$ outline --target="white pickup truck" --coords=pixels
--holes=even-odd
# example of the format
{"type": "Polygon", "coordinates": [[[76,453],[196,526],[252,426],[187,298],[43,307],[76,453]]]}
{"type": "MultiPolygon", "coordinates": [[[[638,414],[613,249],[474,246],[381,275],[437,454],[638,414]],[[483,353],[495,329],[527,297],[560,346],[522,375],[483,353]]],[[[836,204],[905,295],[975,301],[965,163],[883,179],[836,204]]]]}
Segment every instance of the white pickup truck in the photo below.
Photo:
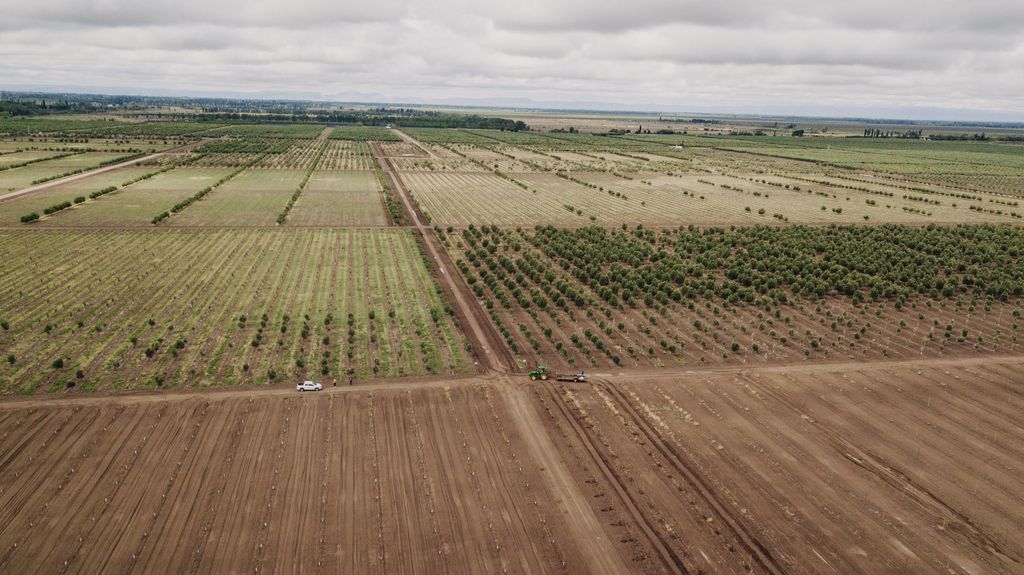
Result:
{"type": "Polygon", "coordinates": [[[319,391],[323,389],[322,384],[318,383],[308,380],[307,380],[297,385],[297,390],[301,392],[302,391],[319,391]]]}

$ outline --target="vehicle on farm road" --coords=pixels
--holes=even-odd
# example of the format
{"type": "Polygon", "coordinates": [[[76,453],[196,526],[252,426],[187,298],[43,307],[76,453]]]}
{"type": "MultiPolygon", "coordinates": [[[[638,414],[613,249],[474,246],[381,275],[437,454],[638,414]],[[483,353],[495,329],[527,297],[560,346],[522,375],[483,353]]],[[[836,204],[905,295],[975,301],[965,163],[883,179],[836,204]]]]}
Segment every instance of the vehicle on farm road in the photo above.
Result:
{"type": "Polygon", "coordinates": [[[532,381],[541,380],[546,380],[553,376],[555,380],[562,382],[586,382],[586,376],[584,371],[570,374],[550,374],[546,367],[541,365],[527,373],[532,381]]]}
{"type": "Polygon", "coordinates": [[[318,383],[308,380],[307,380],[297,385],[297,390],[301,392],[302,391],[321,391],[323,388],[322,384],[318,383]]]}

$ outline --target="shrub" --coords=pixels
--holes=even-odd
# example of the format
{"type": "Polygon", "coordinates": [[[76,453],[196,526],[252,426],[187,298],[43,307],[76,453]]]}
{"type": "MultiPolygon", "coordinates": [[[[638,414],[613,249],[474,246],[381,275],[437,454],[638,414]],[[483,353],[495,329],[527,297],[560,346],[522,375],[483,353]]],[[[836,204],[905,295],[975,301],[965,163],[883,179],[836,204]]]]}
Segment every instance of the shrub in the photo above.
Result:
{"type": "Polygon", "coordinates": [[[62,369],[64,366],[64,362],[62,358],[58,358],[53,361],[52,366],[55,369],[62,369]]]}
{"type": "Polygon", "coordinates": [[[72,203],[69,201],[65,201],[60,203],[50,206],[44,209],[44,214],[48,215],[68,208],[72,206],[72,203]]]}

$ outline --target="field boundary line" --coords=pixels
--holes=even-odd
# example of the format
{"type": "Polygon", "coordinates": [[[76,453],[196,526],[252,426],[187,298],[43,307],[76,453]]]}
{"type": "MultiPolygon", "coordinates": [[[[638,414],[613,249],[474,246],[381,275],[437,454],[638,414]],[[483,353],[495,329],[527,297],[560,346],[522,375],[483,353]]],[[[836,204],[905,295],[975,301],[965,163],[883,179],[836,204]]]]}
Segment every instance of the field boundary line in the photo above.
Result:
{"type": "MultiPolygon", "coordinates": [[[[969,356],[955,358],[936,357],[923,359],[862,362],[856,361],[766,365],[756,367],[742,366],[710,367],[702,369],[668,368],[653,368],[645,370],[624,370],[614,373],[592,374],[616,385],[624,379],[656,380],[706,376],[710,374],[807,373],[840,371],[855,368],[860,371],[922,367],[961,367],[993,363],[1000,364],[1024,363],[1024,354],[969,356]]],[[[181,388],[164,391],[142,390],[128,390],[112,392],[84,392],[53,397],[8,395],[0,397],[0,410],[56,407],[79,404],[101,406],[186,400],[200,398],[212,400],[295,394],[295,389],[289,384],[274,385],[244,385],[203,388],[181,388]]],[[[326,389],[319,393],[328,395],[374,391],[381,392],[439,388],[450,386],[494,385],[499,382],[495,374],[466,374],[386,378],[379,378],[370,383],[326,389]]]]}
{"type": "Polygon", "coordinates": [[[405,207],[415,228],[421,237],[425,250],[434,264],[442,282],[446,287],[453,302],[465,318],[464,331],[473,344],[473,352],[479,359],[482,368],[507,371],[515,368],[514,359],[504,345],[496,337],[493,326],[480,308],[467,301],[468,286],[463,283],[459,284],[450,272],[446,270],[455,268],[446,251],[437,247],[428,225],[422,223],[408,195],[403,183],[391,163],[377,144],[373,143],[371,147],[381,168],[387,175],[405,207]]]}
{"type": "Polygon", "coordinates": [[[573,538],[580,546],[591,573],[625,573],[630,571],[621,555],[616,551],[596,514],[579,488],[569,469],[559,455],[551,436],[542,422],[535,406],[526,395],[528,388],[518,387],[510,383],[501,387],[511,417],[533,460],[545,470],[544,478],[549,489],[562,495],[559,505],[566,516],[575,520],[566,522],[573,534],[573,538]]]}
{"type": "Polygon", "coordinates": [[[589,458],[620,501],[635,525],[640,531],[666,572],[688,575],[689,571],[682,559],[676,554],[640,508],[640,504],[632,496],[614,465],[597,447],[585,424],[580,422],[575,412],[562,395],[561,391],[553,385],[543,386],[562,419],[568,424],[577,437],[589,458]]]}

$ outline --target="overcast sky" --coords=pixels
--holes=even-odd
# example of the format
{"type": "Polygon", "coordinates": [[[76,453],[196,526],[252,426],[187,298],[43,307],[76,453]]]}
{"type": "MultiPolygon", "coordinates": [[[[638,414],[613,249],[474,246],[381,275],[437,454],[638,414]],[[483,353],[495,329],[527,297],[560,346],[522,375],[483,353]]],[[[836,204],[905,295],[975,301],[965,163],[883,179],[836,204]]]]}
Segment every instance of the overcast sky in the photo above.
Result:
{"type": "Polygon", "coordinates": [[[1024,121],[1024,0],[523,0],[489,3],[470,0],[264,0],[4,0],[0,18],[0,89],[44,89],[146,94],[244,95],[309,99],[582,107],[667,111],[768,113],[1024,121]]]}

